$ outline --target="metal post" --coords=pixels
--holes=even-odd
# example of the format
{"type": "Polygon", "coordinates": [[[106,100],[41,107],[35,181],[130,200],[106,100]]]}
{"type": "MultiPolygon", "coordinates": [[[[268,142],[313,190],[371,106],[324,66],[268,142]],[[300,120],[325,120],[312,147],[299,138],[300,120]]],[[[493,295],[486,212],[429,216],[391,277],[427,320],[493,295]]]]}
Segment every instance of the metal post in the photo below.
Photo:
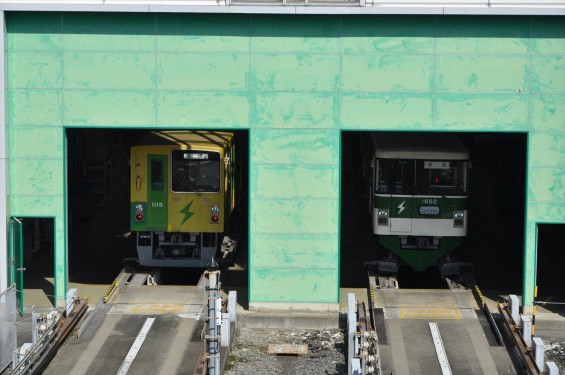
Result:
{"type": "Polygon", "coordinates": [[[221,347],[229,347],[230,345],[231,340],[230,333],[231,335],[230,318],[230,314],[232,313],[227,312],[229,313],[221,313],[222,318],[221,337],[221,347]]]}
{"type": "Polygon", "coordinates": [[[534,360],[539,370],[543,369],[544,365],[544,350],[545,350],[543,341],[542,339],[538,337],[534,337],[533,340],[533,344],[532,349],[534,360]]]}
{"type": "Polygon", "coordinates": [[[230,323],[235,323],[236,321],[237,299],[237,292],[235,291],[230,291],[228,295],[228,310],[230,318],[230,323]]]}
{"type": "Polygon", "coordinates": [[[545,370],[547,375],[559,375],[559,370],[555,362],[546,362],[545,370]]]}
{"type": "Polygon", "coordinates": [[[532,342],[531,331],[531,321],[529,317],[524,315],[521,315],[521,324],[520,324],[522,331],[521,329],[522,336],[527,347],[531,346],[532,342]]]}
{"type": "Polygon", "coordinates": [[[66,297],[66,316],[69,316],[70,312],[74,309],[75,302],[78,297],[78,291],[76,288],[72,288],[68,290],[66,297]]]}
{"type": "Polygon", "coordinates": [[[34,307],[33,305],[32,310],[32,343],[34,346],[37,342],[38,336],[38,322],[40,314],[33,311],[34,307]]]}
{"type": "Polygon", "coordinates": [[[514,324],[518,324],[520,323],[519,316],[519,305],[520,305],[518,297],[515,295],[509,295],[509,301],[511,316],[514,322],[514,324]]]}
{"type": "Polygon", "coordinates": [[[356,329],[356,322],[355,299],[355,294],[351,293],[348,293],[347,317],[348,335],[348,375],[352,375],[353,371],[352,361],[354,356],[354,344],[356,329]]]}
{"type": "Polygon", "coordinates": [[[533,303],[532,320],[532,333],[531,331],[532,336],[535,336],[535,325],[536,311],[536,307],[538,290],[538,286],[536,285],[534,289],[534,299],[533,303]]]}
{"type": "Polygon", "coordinates": [[[208,292],[208,335],[206,338],[206,347],[208,362],[208,375],[220,375],[220,363],[219,340],[220,338],[218,330],[218,318],[221,317],[221,311],[218,311],[217,306],[217,292],[219,289],[219,280],[220,272],[218,271],[219,266],[214,257],[212,258],[207,266],[209,282],[208,292]]]}

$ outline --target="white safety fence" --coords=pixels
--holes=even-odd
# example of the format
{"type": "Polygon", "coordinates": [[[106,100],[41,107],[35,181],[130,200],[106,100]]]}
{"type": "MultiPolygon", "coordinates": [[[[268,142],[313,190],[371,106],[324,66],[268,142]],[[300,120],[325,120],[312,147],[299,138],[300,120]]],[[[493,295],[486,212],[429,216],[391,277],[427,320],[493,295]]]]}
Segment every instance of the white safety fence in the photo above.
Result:
{"type": "Polygon", "coordinates": [[[16,293],[16,286],[14,284],[6,290],[0,293],[0,372],[2,372],[12,361],[13,352],[17,349],[17,333],[16,322],[17,316],[16,293]]]}

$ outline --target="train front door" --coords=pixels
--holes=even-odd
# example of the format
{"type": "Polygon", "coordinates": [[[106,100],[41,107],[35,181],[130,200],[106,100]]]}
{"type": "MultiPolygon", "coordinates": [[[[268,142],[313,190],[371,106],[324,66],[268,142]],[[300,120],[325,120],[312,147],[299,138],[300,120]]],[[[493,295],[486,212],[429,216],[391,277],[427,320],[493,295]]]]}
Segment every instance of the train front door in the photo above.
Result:
{"type": "Polygon", "coordinates": [[[24,277],[23,273],[25,270],[23,263],[24,256],[23,255],[23,224],[21,220],[17,218],[10,218],[9,230],[8,271],[8,281],[9,285],[16,284],[16,297],[18,310],[20,315],[23,315],[24,309],[24,300],[23,296],[24,284],[24,277]]]}
{"type": "Polygon", "coordinates": [[[148,155],[148,176],[150,176],[150,182],[148,185],[147,208],[148,212],[147,216],[148,224],[147,226],[153,230],[163,230],[163,224],[167,224],[168,202],[168,189],[167,172],[168,168],[167,163],[167,156],[163,155],[148,155]]]}

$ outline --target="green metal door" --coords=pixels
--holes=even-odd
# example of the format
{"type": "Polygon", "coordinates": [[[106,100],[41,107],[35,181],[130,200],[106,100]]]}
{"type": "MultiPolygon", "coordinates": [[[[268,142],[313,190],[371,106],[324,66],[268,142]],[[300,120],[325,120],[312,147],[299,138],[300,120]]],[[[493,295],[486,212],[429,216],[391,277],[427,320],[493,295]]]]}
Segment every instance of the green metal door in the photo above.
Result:
{"type": "Polygon", "coordinates": [[[167,156],[161,155],[148,155],[148,176],[150,176],[150,183],[148,186],[147,209],[147,228],[151,230],[166,230],[167,224],[168,203],[167,170],[167,156]]]}
{"type": "Polygon", "coordinates": [[[22,222],[16,218],[10,218],[9,237],[8,264],[9,272],[9,285],[16,284],[16,295],[19,314],[23,316],[24,308],[24,300],[23,296],[24,282],[23,272],[26,270],[23,267],[23,235],[22,222]]]}

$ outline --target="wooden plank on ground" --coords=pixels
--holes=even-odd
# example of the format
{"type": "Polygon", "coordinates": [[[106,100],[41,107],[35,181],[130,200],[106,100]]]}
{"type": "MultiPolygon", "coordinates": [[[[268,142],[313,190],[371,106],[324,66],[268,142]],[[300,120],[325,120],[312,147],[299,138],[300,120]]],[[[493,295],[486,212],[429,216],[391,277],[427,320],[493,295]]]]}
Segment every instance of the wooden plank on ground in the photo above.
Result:
{"type": "Polygon", "coordinates": [[[267,350],[267,355],[288,356],[308,356],[308,346],[304,344],[269,344],[267,350]]]}

